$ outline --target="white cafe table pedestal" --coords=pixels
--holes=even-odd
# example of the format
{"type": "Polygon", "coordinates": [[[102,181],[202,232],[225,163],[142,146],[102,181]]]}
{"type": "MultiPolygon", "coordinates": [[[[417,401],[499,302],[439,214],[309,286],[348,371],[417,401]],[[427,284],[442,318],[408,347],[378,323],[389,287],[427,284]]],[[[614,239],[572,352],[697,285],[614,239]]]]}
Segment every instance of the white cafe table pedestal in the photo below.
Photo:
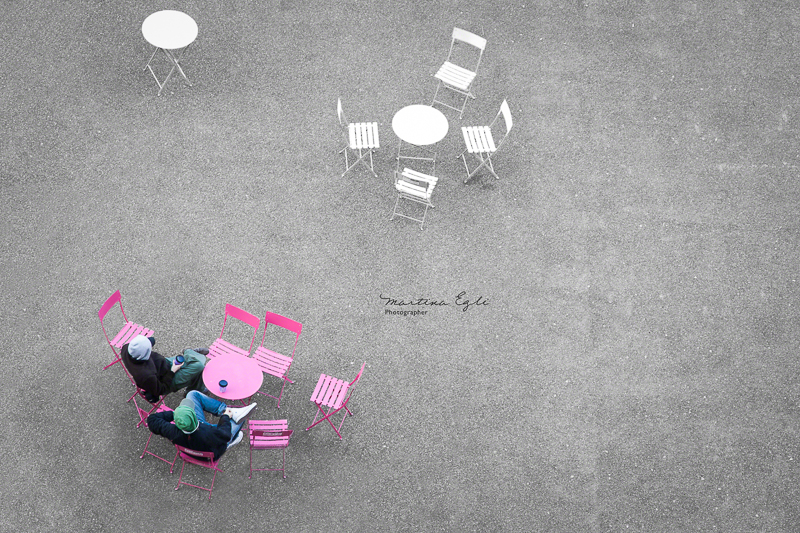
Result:
{"type": "Polygon", "coordinates": [[[179,63],[181,57],[190,44],[196,39],[198,32],[198,27],[195,21],[187,14],[172,10],[162,10],[149,15],[142,24],[142,32],[144,37],[155,49],[144,70],[149,69],[159,87],[159,96],[176,69],[191,87],[191,82],[189,81],[179,63]],[[152,68],[151,63],[159,50],[162,50],[171,65],[171,69],[163,82],[160,82],[152,68]]]}
{"type": "MultiPolygon", "coordinates": [[[[395,114],[392,120],[392,127],[394,132],[400,140],[398,148],[398,170],[400,165],[400,159],[426,160],[435,163],[435,152],[425,147],[431,146],[442,140],[447,134],[449,127],[447,119],[443,113],[432,106],[415,104],[404,107],[395,114]],[[418,148],[422,148],[429,153],[431,157],[426,157],[415,155],[403,154],[403,141],[418,148]]],[[[420,152],[417,149],[414,153],[420,152]]]]}

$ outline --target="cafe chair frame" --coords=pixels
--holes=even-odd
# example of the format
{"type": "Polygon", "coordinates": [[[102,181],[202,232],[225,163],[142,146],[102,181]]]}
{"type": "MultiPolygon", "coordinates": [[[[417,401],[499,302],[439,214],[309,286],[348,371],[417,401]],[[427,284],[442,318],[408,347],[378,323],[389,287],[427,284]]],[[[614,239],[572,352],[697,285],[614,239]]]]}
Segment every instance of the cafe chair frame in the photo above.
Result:
{"type": "Polygon", "coordinates": [[[419,223],[422,231],[428,208],[436,207],[431,203],[431,197],[438,180],[435,176],[424,174],[408,168],[404,168],[402,172],[395,171],[395,188],[397,192],[397,196],[391,220],[396,216],[406,218],[419,223]],[[398,212],[398,208],[402,200],[413,202],[424,206],[424,209],[422,218],[416,218],[408,214],[398,212]]]}
{"type": "Polygon", "coordinates": [[[286,453],[293,430],[288,430],[288,420],[248,420],[248,430],[250,454],[250,470],[249,479],[254,471],[281,471],[285,480],[286,476],[285,470],[286,460],[286,453]],[[253,468],[252,462],[253,450],[282,450],[282,464],[281,468],[253,468]]]}
{"type": "Polygon", "coordinates": [[[226,304],[222,329],[218,339],[214,341],[208,349],[210,353],[206,356],[211,358],[227,354],[236,354],[248,357],[252,350],[256,335],[260,327],[260,319],[250,313],[230,304],[226,304]],[[226,325],[229,317],[240,321],[254,328],[250,346],[247,350],[223,339],[226,325]]]}
{"type": "Polygon", "coordinates": [[[500,179],[493,167],[493,158],[496,152],[501,148],[513,126],[513,121],[507,101],[504,99],[497,114],[489,126],[476,126],[462,127],[462,133],[466,147],[458,157],[462,159],[467,173],[466,183],[477,174],[481,168],[486,168],[495,178],[500,179]],[[498,143],[494,139],[493,130],[497,121],[502,115],[505,125],[505,130],[498,143]],[[478,160],[479,164],[470,170],[465,153],[470,153],[478,160]]]}
{"type": "Polygon", "coordinates": [[[208,497],[210,501],[216,476],[218,472],[223,472],[218,467],[219,460],[214,461],[214,452],[209,452],[192,450],[176,444],[175,446],[178,452],[178,456],[182,459],[182,465],[178,483],[175,489],[177,491],[181,485],[186,485],[207,491],[209,495],[208,497]],[[201,486],[182,481],[182,477],[186,463],[191,463],[200,467],[209,469],[214,472],[210,487],[201,486]]]}
{"type": "Polygon", "coordinates": [[[344,114],[340,97],[337,100],[337,112],[340,128],[342,129],[346,142],[345,146],[339,153],[344,153],[345,157],[345,170],[341,176],[343,177],[360,162],[377,177],[377,175],[374,170],[373,158],[372,154],[380,147],[379,141],[378,126],[377,122],[370,122],[348,123],[344,114]],[[352,151],[354,160],[350,165],[348,152],[352,151]],[[366,158],[369,154],[369,165],[367,165],[366,158]]]}
{"type": "Polygon", "coordinates": [[[119,289],[107,299],[98,312],[101,327],[108,343],[115,357],[111,363],[102,368],[104,370],[121,361],[119,351],[123,345],[129,342],[136,336],[140,334],[149,337],[154,335],[153,330],[128,320],[123,308],[121,301],[121,295],[119,289]],[[104,323],[107,313],[119,303],[119,308],[123,318],[124,324],[114,337],[110,339],[104,323]]]}
{"type": "Polygon", "coordinates": [[[318,408],[311,425],[305,429],[307,431],[326,420],[336,433],[340,440],[343,440],[340,431],[347,415],[353,415],[348,406],[355,386],[361,377],[366,363],[365,361],[353,382],[349,382],[323,374],[320,377],[310,400],[318,408]],[[344,412],[338,427],[332,422],[331,417],[344,409],[344,412]],[[322,408],[327,406],[327,412],[322,408]]]}
{"type": "Polygon", "coordinates": [[[258,393],[277,400],[277,408],[280,408],[281,397],[286,383],[295,383],[286,376],[294,358],[298,341],[303,327],[301,323],[273,312],[268,311],[265,316],[264,323],[264,332],[260,346],[256,350],[253,355],[263,373],[282,379],[280,394],[277,397],[259,390],[258,393]],[[282,328],[295,334],[295,339],[292,350],[291,356],[287,356],[264,346],[268,328],[270,324],[277,327],[282,328]]]}
{"type": "Polygon", "coordinates": [[[487,41],[486,39],[469,31],[454,27],[452,33],[450,49],[446,60],[434,76],[438,81],[432,104],[438,103],[453,110],[459,111],[459,118],[462,118],[468,98],[476,99],[472,89],[487,41]],[[460,108],[437,99],[441,88],[448,89],[463,96],[463,102],[460,108]],[[475,55],[460,53],[464,47],[474,47],[477,51],[477,59],[474,67],[467,68],[457,64],[454,54],[459,55],[458,62],[465,63],[467,58],[462,58],[461,55],[475,55]]]}

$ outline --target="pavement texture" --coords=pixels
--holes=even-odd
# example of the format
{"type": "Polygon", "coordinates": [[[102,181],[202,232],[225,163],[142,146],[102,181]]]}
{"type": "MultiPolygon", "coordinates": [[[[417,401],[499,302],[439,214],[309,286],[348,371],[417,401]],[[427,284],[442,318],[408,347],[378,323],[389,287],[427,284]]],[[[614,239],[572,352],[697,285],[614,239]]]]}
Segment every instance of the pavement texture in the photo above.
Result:
{"type": "MultiPolygon", "coordinates": [[[[182,2],[5,1],[0,26],[4,39],[0,77],[0,185],[2,189],[0,396],[8,425],[2,433],[0,531],[541,531],[564,532],[798,531],[798,507],[798,171],[800,7],[788,1],[555,1],[182,2]],[[248,479],[248,445],[241,443],[224,455],[212,498],[190,486],[174,491],[178,476],[152,457],[139,458],[147,437],[128,398],[132,388],[119,366],[101,370],[113,358],[97,321],[100,305],[119,288],[128,318],[155,328],[160,354],[210,344],[219,334],[226,302],[261,316],[270,309],[304,324],[281,409],[262,396],[253,419],[287,418],[295,433],[288,452],[287,479],[265,472],[248,479]],[[424,231],[408,220],[389,220],[395,198],[391,181],[397,145],[390,119],[404,105],[430,102],[454,25],[481,34],[489,41],[464,118],[449,110],[450,133],[436,147],[440,180],[424,231]],[[140,32],[142,20],[158,9],[181,9],[197,21],[200,35],[181,60],[192,86],[174,77],[161,97],[144,66],[152,50],[140,32]],[[515,126],[495,162],[500,181],[485,173],[464,185],[460,126],[488,124],[506,98],[515,126]],[[328,426],[303,431],[315,413],[309,397],[321,372],[350,380],[367,361],[340,441],[328,426]],[[374,176],[361,167],[344,177],[335,101],[339,96],[350,121],[378,121],[381,140],[374,176]],[[443,301],[439,306],[392,306],[388,299],[443,301]],[[428,311],[415,317],[386,313],[386,309],[428,311]]],[[[165,440],[153,449],[169,453],[165,440]]]]}

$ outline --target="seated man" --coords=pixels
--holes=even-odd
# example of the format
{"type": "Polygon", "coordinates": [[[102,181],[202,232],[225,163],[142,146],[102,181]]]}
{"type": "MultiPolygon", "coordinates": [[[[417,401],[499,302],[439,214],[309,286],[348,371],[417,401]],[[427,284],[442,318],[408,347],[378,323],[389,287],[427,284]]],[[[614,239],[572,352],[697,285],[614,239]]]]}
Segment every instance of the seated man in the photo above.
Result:
{"type": "Polygon", "coordinates": [[[207,360],[203,352],[208,353],[207,349],[185,350],[183,354],[185,361],[181,364],[176,363],[174,358],[165,358],[152,349],[156,339],[138,335],[132,339],[130,343],[123,345],[121,351],[121,360],[139,388],[145,391],[145,398],[151,402],[156,402],[160,396],[179,390],[185,386],[188,390],[194,390],[207,391],[202,380],[202,374],[207,360]]]}
{"type": "Polygon", "coordinates": [[[190,391],[187,396],[174,411],[157,412],[150,415],[146,422],[152,433],[163,436],[175,444],[197,451],[213,452],[215,461],[219,459],[228,448],[240,442],[243,437],[242,427],[244,419],[257,404],[253,403],[241,408],[228,408],[226,404],[197,391],[190,391]],[[215,426],[206,422],[204,411],[221,417],[215,426]]]}

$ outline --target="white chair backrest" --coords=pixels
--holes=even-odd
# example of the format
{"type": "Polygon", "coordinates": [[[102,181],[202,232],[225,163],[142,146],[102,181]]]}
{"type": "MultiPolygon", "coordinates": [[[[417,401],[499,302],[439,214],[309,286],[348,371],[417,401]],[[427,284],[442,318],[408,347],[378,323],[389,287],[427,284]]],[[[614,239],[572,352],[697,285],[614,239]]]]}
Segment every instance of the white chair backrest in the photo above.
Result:
{"type": "Polygon", "coordinates": [[[340,124],[340,125],[344,125],[344,116],[340,98],[338,98],[337,101],[337,113],[340,124]]]}
{"type": "Polygon", "coordinates": [[[509,107],[506,100],[504,100],[501,105],[500,109],[500,113],[503,115],[506,126],[506,134],[508,134],[512,128],[513,122],[509,107]]]}
{"type": "Polygon", "coordinates": [[[452,39],[467,43],[483,51],[487,43],[486,39],[470,32],[456,27],[453,28],[452,39]]]}

